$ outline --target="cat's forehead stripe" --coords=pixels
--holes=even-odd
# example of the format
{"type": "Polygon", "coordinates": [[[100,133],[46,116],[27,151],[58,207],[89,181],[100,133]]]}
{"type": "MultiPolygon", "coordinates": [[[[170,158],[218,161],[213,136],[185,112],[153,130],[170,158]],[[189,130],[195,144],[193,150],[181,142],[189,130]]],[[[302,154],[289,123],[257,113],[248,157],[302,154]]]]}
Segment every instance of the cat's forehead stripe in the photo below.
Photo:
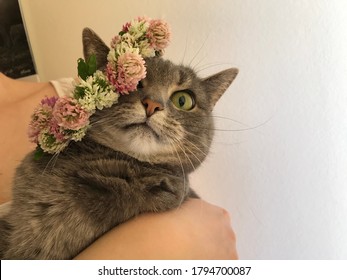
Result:
{"type": "Polygon", "coordinates": [[[179,72],[179,79],[177,83],[178,86],[180,86],[190,81],[191,80],[189,75],[182,69],[180,69],[179,72]]]}

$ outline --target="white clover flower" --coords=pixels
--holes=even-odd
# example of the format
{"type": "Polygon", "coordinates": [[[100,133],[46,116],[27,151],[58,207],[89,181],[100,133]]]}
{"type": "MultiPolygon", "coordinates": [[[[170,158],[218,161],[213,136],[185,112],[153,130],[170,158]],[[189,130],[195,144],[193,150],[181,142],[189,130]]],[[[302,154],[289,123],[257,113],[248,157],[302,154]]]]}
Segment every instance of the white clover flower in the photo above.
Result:
{"type": "Polygon", "coordinates": [[[145,35],[149,27],[149,23],[148,20],[144,19],[138,19],[132,21],[128,31],[135,39],[136,40],[137,40],[145,35]]]}
{"type": "Polygon", "coordinates": [[[154,57],[155,55],[155,50],[150,44],[148,41],[149,40],[144,40],[140,42],[139,42],[138,46],[140,50],[140,54],[144,57],[154,57]]]}
{"type": "Polygon", "coordinates": [[[68,144],[68,141],[58,141],[53,134],[52,134],[47,130],[42,130],[38,136],[38,143],[43,151],[51,154],[58,153],[65,149],[65,148],[68,144]]]}
{"type": "Polygon", "coordinates": [[[123,35],[122,35],[119,43],[115,46],[114,51],[115,49],[115,59],[116,61],[116,57],[128,52],[132,53],[136,52],[138,53],[139,51],[137,47],[136,38],[128,33],[127,33],[123,35]]]}
{"type": "Polygon", "coordinates": [[[78,101],[82,108],[91,113],[94,113],[96,108],[95,99],[90,95],[86,94],[84,98],[79,99],[78,101]]]}
{"type": "Polygon", "coordinates": [[[109,83],[105,75],[100,71],[96,71],[93,76],[88,77],[86,81],[82,80],[80,81],[80,85],[76,86],[81,90],[83,90],[83,95],[78,99],[78,103],[80,104],[83,109],[91,113],[94,113],[96,109],[102,110],[105,107],[111,107],[118,100],[119,94],[115,92],[112,87],[109,83]]]}
{"type": "Polygon", "coordinates": [[[89,127],[90,126],[86,126],[78,130],[73,132],[70,137],[71,140],[76,141],[81,141],[85,135],[87,130],[89,127]]]}
{"type": "Polygon", "coordinates": [[[113,49],[111,49],[108,54],[107,57],[108,62],[114,64],[115,64],[116,59],[117,61],[116,55],[116,51],[113,49]]]}
{"type": "Polygon", "coordinates": [[[161,20],[154,20],[144,17],[139,17],[134,20],[125,24],[121,32],[111,40],[111,49],[107,56],[108,63],[106,67],[105,73],[96,70],[96,55],[89,57],[85,62],[82,58],[78,60],[78,77],[74,83],[75,88],[69,96],[59,98],[49,98],[43,99],[33,115],[29,127],[29,137],[38,147],[38,157],[43,151],[51,154],[58,153],[65,149],[70,141],[81,141],[90,126],[90,117],[98,110],[110,107],[117,102],[120,94],[129,94],[135,91],[139,81],[146,77],[145,57],[160,56],[170,40],[170,31],[166,23],[161,20]]]}
{"type": "Polygon", "coordinates": [[[97,109],[101,110],[104,108],[108,108],[118,101],[119,95],[119,94],[111,90],[109,91],[107,91],[99,92],[99,95],[96,104],[97,109]]]}

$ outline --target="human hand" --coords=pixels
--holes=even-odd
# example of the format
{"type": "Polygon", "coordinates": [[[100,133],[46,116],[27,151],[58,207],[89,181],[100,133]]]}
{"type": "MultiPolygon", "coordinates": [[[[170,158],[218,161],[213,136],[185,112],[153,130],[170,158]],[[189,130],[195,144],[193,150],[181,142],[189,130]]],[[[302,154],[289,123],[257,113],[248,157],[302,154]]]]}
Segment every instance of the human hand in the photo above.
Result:
{"type": "Polygon", "coordinates": [[[182,205],[180,209],[169,212],[168,216],[177,221],[173,222],[177,225],[176,233],[182,236],[185,236],[184,241],[181,245],[185,247],[185,251],[182,247],[182,252],[185,252],[185,256],[181,256],[184,258],[195,259],[237,259],[238,257],[236,247],[236,237],[231,226],[230,214],[224,209],[199,199],[191,199],[182,205]]]}
{"type": "Polygon", "coordinates": [[[96,241],[89,247],[76,257],[76,259],[237,259],[236,243],[235,236],[230,224],[230,218],[227,211],[219,207],[199,199],[190,199],[177,209],[161,213],[152,213],[140,215],[140,216],[114,228],[96,241]]]}

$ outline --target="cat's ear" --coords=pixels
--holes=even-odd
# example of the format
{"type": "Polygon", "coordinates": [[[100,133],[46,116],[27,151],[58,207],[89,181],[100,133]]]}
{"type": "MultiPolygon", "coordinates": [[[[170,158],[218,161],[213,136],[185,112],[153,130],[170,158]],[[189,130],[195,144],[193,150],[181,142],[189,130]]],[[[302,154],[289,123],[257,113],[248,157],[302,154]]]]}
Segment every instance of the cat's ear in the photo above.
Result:
{"type": "Polygon", "coordinates": [[[83,31],[82,35],[83,45],[83,49],[85,60],[87,60],[93,53],[96,57],[97,67],[97,69],[104,69],[107,63],[107,56],[110,50],[109,48],[97,34],[92,30],[86,27],[83,31]]]}
{"type": "Polygon", "coordinates": [[[204,79],[203,82],[206,91],[210,100],[211,109],[213,108],[216,103],[228,88],[237,75],[238,73],[238,69],[236,68],[231,68],[222,71],[218,73],[204,79]]]}

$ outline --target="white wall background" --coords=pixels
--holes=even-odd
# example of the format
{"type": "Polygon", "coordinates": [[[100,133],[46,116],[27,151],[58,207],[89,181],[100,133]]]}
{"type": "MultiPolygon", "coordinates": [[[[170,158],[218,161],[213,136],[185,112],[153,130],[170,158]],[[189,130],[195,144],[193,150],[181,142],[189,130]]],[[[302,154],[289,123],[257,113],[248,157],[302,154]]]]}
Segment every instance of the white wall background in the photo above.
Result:
{"type": "Polygon", "coordinates": [[[124,23],[139,15],[164,18],[172,25],[173,41],[165,56],[176,62],[191,63],[203,76],[234,65],[240,69],[240,74],[215,109],[218,130],[210,157],[192,178],[192,184],[205,199],[225,207],[232,213],[233,225],[238,237],[239,256],[244,259],[347,259],[347,52],[347,2],[339,0],[268,0],[264,1],[248,0],[175,0],[91,1],[83,0],[73,1],[21,0],[33,51],[41,81],[76,75],[76,59],[82,56],[81,31],[84,26],[92,27],[107,43],[124,23]]]}

